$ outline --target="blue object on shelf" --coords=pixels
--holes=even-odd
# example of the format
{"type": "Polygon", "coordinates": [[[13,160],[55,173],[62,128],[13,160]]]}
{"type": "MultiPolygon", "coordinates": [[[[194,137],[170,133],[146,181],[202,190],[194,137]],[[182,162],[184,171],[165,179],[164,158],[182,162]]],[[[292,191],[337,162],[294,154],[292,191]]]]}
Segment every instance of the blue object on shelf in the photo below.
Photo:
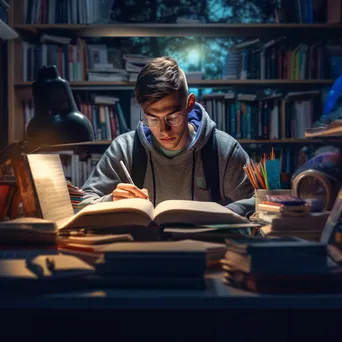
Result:
{"type": "Polygon", "coordinates": [[[322,117],[323,119],[329,116],[329,115],[333,109],[339,97],[342,92],[342,75],[340,75],[335,82],[330,90],[326,101],[324,107],[323,115],[322,117]]]}

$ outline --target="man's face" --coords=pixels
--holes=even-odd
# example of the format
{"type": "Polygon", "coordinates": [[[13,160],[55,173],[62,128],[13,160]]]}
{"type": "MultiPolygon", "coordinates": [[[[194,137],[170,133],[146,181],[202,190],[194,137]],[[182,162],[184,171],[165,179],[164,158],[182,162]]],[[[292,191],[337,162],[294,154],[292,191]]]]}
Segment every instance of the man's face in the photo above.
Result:
{"type": "Polygon", "coordinates": [[[186,98],[181,98],[179,92],[175,92],[170,95],[151,105],[145,110],[144,116],[150,124],[148,125],[153,135],[156,139],[161,147],[170,150],[180,150],[187,146],[188,142],[188,104],[186,98]],[[166,120],[171,124],[177,124],[175,125],[169,125],[166,120]],[[150,127],[158,124],[156,127],[150,127]]]}

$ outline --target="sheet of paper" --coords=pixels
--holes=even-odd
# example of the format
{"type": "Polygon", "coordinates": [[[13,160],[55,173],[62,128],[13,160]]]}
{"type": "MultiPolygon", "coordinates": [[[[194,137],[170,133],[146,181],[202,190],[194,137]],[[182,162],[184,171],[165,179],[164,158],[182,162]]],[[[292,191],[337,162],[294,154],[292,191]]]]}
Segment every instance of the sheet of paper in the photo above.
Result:
{"type": "Polygon", "coordinates": [[[59,155],[55,154],[31,154],[27,156],[32,176],[44,219],[49,220],[56,221],[73,216],[74,214],[64,174],[59,155]]]}

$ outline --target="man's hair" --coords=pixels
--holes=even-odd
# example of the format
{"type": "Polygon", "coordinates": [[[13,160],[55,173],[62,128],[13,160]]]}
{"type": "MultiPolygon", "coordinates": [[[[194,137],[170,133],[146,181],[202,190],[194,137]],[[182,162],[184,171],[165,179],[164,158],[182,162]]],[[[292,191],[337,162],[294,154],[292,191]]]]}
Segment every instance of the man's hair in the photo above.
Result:
{"type": "Polygon", "coordinates": [[[157,102],[163,98],[175,92],[179,92],[181,98],[187,97],[188,91],[188,87],[185,74],[184,72],[173,58],[166,56],[153,59],[150,63],[145,65],[139,74],[136,83],[134,92],[137,102],[141,107],[145,107],[157,102]]]}

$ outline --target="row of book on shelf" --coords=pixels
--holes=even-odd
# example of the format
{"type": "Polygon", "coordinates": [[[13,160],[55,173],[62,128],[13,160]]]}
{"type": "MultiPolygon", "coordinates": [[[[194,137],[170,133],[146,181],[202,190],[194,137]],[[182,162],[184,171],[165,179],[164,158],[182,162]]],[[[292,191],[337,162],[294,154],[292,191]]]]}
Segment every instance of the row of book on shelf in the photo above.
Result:
{"type": "MultiPolygon", "coordinates": [[[[119,2],[114,0],[103,0],[99,2],[96,0],[65,0],[61,1],[55,0],[31,0],[25,1],[24,12],[25,23],[30,24],[82,24],[109,23],[111,19],[111,14],[114,9],[120,6],[119,2]]],[[[311,24],[314,23],[335,23],[341,21],[341,0],[335,0],[319,1],[315,0],[279,0],[268,6],[275,8],[272,12],[277,12],[276,22],[303,23],[311,24]]]]}
{"type": "MultiPolygon", "coordinates": [[[[92,124],[94,131],[95,140],[99,141],[103,140],[110,141],[114,139],[119,135],[128,131],[129,131],[127,122],[118,98],[111,96],[106,96],[96,95],[92,97],[93,101],[92,103],[88,103],[82,102],[78,103],[79,110],[89,119],[92,124]]],[[[34,109],[33,100],[23,100],[23,109],[25,124],[25,128],[34,115],[34,109]]]]}
{"type": "Polygon", "coordinates": [[[22,47],[22,73],[23,81],[30,81],[34,80],[38,69],[45,65],[56,65],[61,77],[70,81],[114,81],[118,82],[123,81],[136,81],[137,76],[144,65],[153,58],[137,54],[123,54],[119,48],[108,46],[105,44],[88,44],[85,40],[78,37],[74,41],[72,38],[47,34],[40,35],[40,44],[34,44],[27,41],[23,42],[22,47]]]}
{"type": "MultiPolygon", "coordinates": [[[[269,139],[304,138],[306,129],[310,128],[315,120],[320,116],[320,91],[316,91],[290,92],[284,96],[278,93],[267,96],[260,96],[255,94],[215,93],[203,95],[200,100],[219,129],[228,133],[236,139],[269,139]]],[[[118,97],[106,95],[93,94],[85,100],[76,96],[79,109],[92,123],[96,140],[112,140],[119,135],[135,128],[140,119],[140,110],[133,96],[130,102],[130,112],[127,116],[123,111],[118,97]]],[[[23,100],[23,113],[26,126],[34,114],[34,110],[32,100],[23,100]]]]}
{"type": "Polygon", "coordinates": [[[207,110],[212,119],[216,122],[218,129],[225,131],[235,138],[240,139],[271,139],[294,138],[304,138],[305,130],[311,127],[313,122],[320,114],[320,106],[317,105],[316,98],[319,100],[320,91],[289,92],[284,96],[280,93],[276,93],[266,96],[261,97],[256,94],[236,94],[232,92],[223,94],[216,93],[205,95],[201,99],[204,106],[207,110]]]}
{"type": "Polygon", "coordinates": [[[238,79],[259,79],[263,80],[270,79],[302,80],[325,79],[334,78],[338,77],[341,73],[342,60],[341,55],[342,50],[340,44],[320,41],[314,43],[308,44],[301,42],[295,42],[291,37],[291,41],[286,36],[264,42],[259,38],[243,42],[232,46],[228,51],[225,68],[223,75],[223,79],[231,80],[238,79]]]}
{"type": "Polygon", "coordinates": [[[276,6],[275,12],[277,13],[277,22],[282,23],[299,23],[303,24],[324,23],[331,24],[340,23],[342,18],[341,6],[342,4],[341,0],[281,0],[278,2],[279,6],[276,6]]]}
{"type": "MultiPolygon", "coordinates": [[[[227,80],[244,79],[280,79],[295,80],[334,79],[340,75],[342,66],[341,46],[334,43],[317,42],[313,44],[294,43],[288,41],[284,36],[265,43],[257,39],[234,45],[228,52],[222,78],[227,80]]],[[[61,76],[70,81],[110,81],[114,82],[127,81],[134,82],[143,66],[153,58],[143,55],[122,53],[119,48],[100,43],[94,44],[88,43],[83,39],[79,38],[75,40],[65,37],[43,34],[40,38],[40,44],[34,44],[27,42],[23,42],[23,55],[22,64],[24,81],[32,81],[35,77],[36,72],[43,64],[56,65],[61,76]]],[[[204,74],[200,72],[194,73],[189,71],[188,79],[202,79],[204,74]]]]}
{"type": "Polygon", "coordinates": [[[94,0],[65,0],[61,1],[57,0],[31,0],[25,1],[24,10],[24,19],[26,24],[83,24],[108,23],[110,16],[110,11],[115,1],[113,0],[104,0],[100,1],[94,0]]]}

